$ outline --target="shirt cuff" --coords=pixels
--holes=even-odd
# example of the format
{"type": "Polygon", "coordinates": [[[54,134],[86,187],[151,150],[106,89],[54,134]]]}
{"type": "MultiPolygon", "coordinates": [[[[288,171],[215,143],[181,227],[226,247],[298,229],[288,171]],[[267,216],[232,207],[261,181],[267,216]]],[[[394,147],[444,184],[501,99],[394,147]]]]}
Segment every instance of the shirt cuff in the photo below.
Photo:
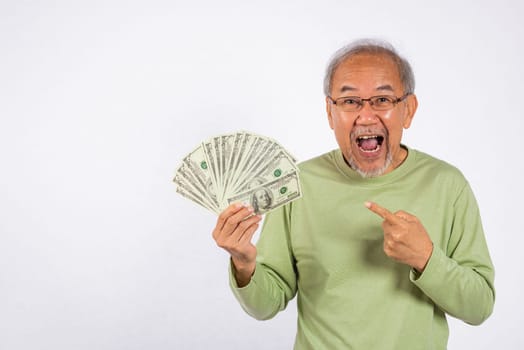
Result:
{"type": "Polygon", "coordinates": [[[434,276],[438,275],[441,269],[443,260],[448,259],[448,258],[440,248],[433,244],[433,250],[424,270],[420,273],[413,268],[410,271],[410,280],[416,284],[421,286],[427,284],[428,282],[433,283],[435,278],[434,276]]]}
{"type": "Polygon", "coordinates": [[[255,283],[254,281],[256,277],[254,276],[258,275],[257,272],[259,270],[258,265],[258,261],[256,264],[255,270],[249,282],[246,286],[242,287],[239,287],[235,278],[235,268],[230,258],[229,267],[229,283],[231,288],[235,291],[235,290],[239,291],[249,289],[250,285],[251,286],[255,283]]]}

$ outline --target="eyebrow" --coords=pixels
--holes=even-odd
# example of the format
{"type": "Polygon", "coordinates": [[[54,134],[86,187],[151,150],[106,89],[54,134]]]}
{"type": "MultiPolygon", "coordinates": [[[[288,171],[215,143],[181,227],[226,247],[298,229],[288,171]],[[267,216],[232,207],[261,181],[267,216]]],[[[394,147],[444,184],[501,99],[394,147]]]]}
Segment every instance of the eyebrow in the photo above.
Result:
{"type": "Polygon", "coordinates": [[[348,91],[356,91],[357,89],[351,86],[345,85],[340,89],[341,94],[342,93],[348,91]]]}
{"type": "MultiPolygon", "coordinates": [[[[376,90],[379,91],[389,91],[393,92],[394,90],[392,86],[388,84],[384,85],[382,85],[377,87],[376,90]]],[[[358,89],[356,88],[348,85],[344,85],[340,90],[341,94],[342,93],[349,91],[355,91],[358,89]]]]}
{"type": "Polygon", "coordinates": [[[384,85],[383,85],[376,88],[376,90],[381,91],[389,91],[393,92],[394,90],[392,86],[388,84],[384,85]]]}

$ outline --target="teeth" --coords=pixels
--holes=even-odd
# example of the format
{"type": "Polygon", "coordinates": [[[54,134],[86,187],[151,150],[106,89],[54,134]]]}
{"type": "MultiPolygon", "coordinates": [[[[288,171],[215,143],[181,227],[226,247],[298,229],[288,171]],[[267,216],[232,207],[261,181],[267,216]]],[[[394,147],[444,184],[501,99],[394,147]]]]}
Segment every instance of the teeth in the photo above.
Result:
{"type": "Polygon", "coordinates": [[[357,137],[357,142],[362,152],[369,153],[376,152],[381,148],[382,140],[383,142],[383,137],[379,135],[365,135],[357,137]],[[370,139],[376,139],[377,141],[377,145],[375,149],[371,150],[366,150],[360,147],[362,141],[370,139]]]}

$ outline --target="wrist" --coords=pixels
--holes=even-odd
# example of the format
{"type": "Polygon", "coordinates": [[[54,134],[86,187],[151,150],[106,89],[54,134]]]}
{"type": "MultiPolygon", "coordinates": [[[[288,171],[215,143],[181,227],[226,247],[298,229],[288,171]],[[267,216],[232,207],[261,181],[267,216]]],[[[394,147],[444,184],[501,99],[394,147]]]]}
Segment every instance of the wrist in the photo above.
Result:
{"type": "Polygon", "coordinates": [[[256,261],[250,262],[241,262],[231,257],[231,263],[234,277],[239,288],[246,286],[250,281],[254,273],[256,265],[256,261]]]}
{"type": "Polygon", "coordinates": [[[413,266],[413,267],[418,273],[422,273],[425,269],[431,257],[433,250],[433,245],[431,242],[431,244],[426,252],[421,259],[421,261],[417,266],[413,266]]]}

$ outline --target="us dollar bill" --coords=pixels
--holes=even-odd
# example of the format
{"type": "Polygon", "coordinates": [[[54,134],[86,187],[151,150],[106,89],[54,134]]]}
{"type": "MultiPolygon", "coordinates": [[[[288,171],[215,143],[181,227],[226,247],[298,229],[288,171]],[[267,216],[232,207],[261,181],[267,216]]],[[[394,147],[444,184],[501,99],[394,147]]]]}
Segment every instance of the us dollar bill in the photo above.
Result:
{"type": "Polygon", "coordinates": [[[287,153],[283,150],[279,150],[276,155],[272,155],[272,158],[265,162],[265,164],[257,168],[246,181],[242,182],[237,188],[231,190],[231,193],[238,193],[243,192],[249,189],[282,177],[292,172],[299,172],[299,171],[292,159],[290,159],[287,153]]]}
{"type": "Polygon", "coordinates": [[[220,154],[221,158],[221,191],[218,195],[221,201],[224,202],[225,194],[229,181],[230,174],[229,169],[236,136],[235,134],[228,134],[220,136],[220,146],[219,144],[221,150],[220,154]]]}
{"type": "Polygon", "coordinates": [[[177,185],[176,192],[178,193],[184,197],[205,208],[211,211],[216,214],[220,213],[218,210],[211,207],[207,204],[190,189],[184,187],[178,186],[177,185]]]}
{"type": "Polygon", "coordinates": [[[256,156],[251,157],[253,158],[250,164],[243,172],[239,177],[235,185],[238,186],[246,181],[246,179],[251,179],[255,177],[262,165],[270,161],[274,154],[278,151],[279,145],[269,141],[263,144],[256,156]]]}
{"type": "Polygon", "coordinates": [[[247,155],[247,151],[253,139],[253,135],[249,134],[250,133],[240,132],[241,135],[239,139],[234,151],[236,155],[233,159],[230,165],[229,171],[229,175],[231,178],[229,182],[231,184],[235,183],[237,177],[240,173],[240,169],[242,164],[244,160],[244,156],[247,155]]]}
{"type": "Polygon", "coordinates": [[[214,196],[219,204],[221,199],[219,198],[218,194],[221,190],[218,178],[218,169],[217,160],[218,158],[217,153],[218,151],[213,139],[202,142],[202,146],[207,164],[209,168],[210,177],[211,181],[212,189],[214,196]]]}
{"type": "Polygon", "coordinates": [[[178,193],[198,204],[216,213],[220,213],[220,209],[211,202],[203,191],[204,190],[193,183],[188,179],[184,177],[183,172],[177,172],[173,180],[177,186],[177,193],[178,193]]]}
{"type": "Polygon", "coordinates": [[[302,195],[299,181],[298,172],[292,172],[282,177],[252,188],[244,192],[228,198],[228,204],[239,202],[249,204],[253,207],[256,214],[263,214],[286,204],[301,197],[302,195]]]}
{"type": "Polygon", "coordinates": [[[296,159],[276,141],[270,138],[242,131],[234,133],[216,136],[204,141],[184,158],[173,180],[177,185],[177,192],[181,195],[206,208],[216,213],[223,211],[232,201],[241,199],[253,205],[259,213],[263,213],[301,197],[296,159]]]}
{"type": "Polygon", "coordinates": [[[183,159],[182,164],[177,170],[177,174],[180,173],[185,178],[191,178],[191,182],[195,184],[195,186],[205,191],[205,196],[212,203],[214,207],[218,208],[219,206],[214,179],[213,178],[212,170],[204,152],[202,145],[200,145],[191,152],[183,159]],[[185,165],[190,169],[186,170],[185,165]]]}
{"type": "Polygon", "coordinates": [[[231,182],[235,180],[234,177],[234,167],[236,163],[237,158],[241,156],[240,150],[245,133],[241,132],[238,132],[232,135],[226,135],[228,136],[225,141],[225,147],[229,150],[225,153],[229,153],[226,159],[225,173],[224,188],[223,187],[224,193],[222,193],[222,198],[226,198],[227,192],[231,186],[231,182]]]}
{"type": "Polygon", "coordinates": [[[249,167],[256,159],[261,147],[266,143],[266,139],[256,136],[250,138],[242,155],[241,162],[238,167],[236,171],[235,177],[236,181],[233,184],[234,187],[238,180],[246,171],[249,167]]]}

